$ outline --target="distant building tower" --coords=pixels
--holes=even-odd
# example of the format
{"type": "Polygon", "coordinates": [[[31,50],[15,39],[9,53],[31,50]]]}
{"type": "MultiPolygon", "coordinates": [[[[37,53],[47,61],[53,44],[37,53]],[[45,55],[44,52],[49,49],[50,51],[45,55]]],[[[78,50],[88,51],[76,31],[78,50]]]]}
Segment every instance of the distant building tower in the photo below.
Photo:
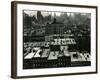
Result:
{"type": "Polygon", "coordinates": [[[56,18],[56,13],[54,13],[54,18],[56,18]]]}
{"type": "Polygon", "coordinates": [[[43,14],[42,16],[41,11],[37,11],[37,19],[39,23],[42,23],[44,18],[43,19],[43,14]]]}

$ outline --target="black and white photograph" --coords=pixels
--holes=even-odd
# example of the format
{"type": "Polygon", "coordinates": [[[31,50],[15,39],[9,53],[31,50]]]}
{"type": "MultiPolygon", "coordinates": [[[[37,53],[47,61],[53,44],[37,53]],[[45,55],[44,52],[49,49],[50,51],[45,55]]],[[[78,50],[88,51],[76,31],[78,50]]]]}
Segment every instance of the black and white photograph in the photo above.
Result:
{"type": "Polygon", "coordinates": [[[72,75],[97,73],[97,7],[95,6],[79,5],[59,4],[45,3],[25,2],[13,2],[12,5],[12,17],[13,15],[12,22],[12,75],[14,78],[31,77],[38,77],[55,76],[72,75]]]}
{"type": "Polygon", "coordinates": [[[90,48],[91,48],[90,44],[91,40],[91,27],[90,29],[91,23],[91,15],[90,13],[86,13],[68,12],[61,12],[41,11],[27,10],[23,10],[23,49],[23,69],[27,69],[46,68],[53,68],[66,67],[70,67],[87,66],[91,66],[91,53],[90,48]]]}

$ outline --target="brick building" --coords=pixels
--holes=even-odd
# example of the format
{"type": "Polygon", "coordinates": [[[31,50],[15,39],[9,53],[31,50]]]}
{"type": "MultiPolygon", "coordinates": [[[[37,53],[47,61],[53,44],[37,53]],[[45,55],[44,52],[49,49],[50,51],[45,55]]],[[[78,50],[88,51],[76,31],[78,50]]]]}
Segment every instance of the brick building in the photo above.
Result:
{"type": "Polygon", "coordinates": [[[56,19],[54,17],[54,21],[50,24],[48,23],[45,28],[45,34],[48,35],[59,34],[63,34],[64,32],[64,24],[62,23],[56,22],[56,19]]]}

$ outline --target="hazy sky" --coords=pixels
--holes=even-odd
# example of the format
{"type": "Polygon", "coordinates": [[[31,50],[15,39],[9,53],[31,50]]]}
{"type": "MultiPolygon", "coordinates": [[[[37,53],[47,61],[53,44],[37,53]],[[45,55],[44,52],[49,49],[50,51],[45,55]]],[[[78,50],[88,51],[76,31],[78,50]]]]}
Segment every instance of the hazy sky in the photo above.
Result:
{"type": "MultiPolygon", "coordinates": [[[[56,14],[56,16],[60,16],[61,14],[62,13],[64,12],[50,12],[48,11],[49,12],[45,11],[41,11],[41,14],[44,16],[48,16],[49,14],[53,16],[56,14]]],[[[30,16],[36,15],[35,16],[37,15],[37,11],[23,11],[30,16]]],[[[69,13],[67,13],[65,14],[69,15],[69,13]]]]}
{"type": "MultiPolygon", "coordinates": [[[[71,12],[65,12],[67,13],[63,12],[57,12],[45,11],[41,11],[41,14],[44,16],[52,15],[53,16],[59,16],[64,13],[65,15],[66,13],[69,17],[69,15],[74,16],[75,13],[71,12]]],[[[28,10],[24,10],[24,12],[30,16],[34,16],[33,15],[37,17],[37,11],[28,10]]],[[[79,13],[82,15],[88,15],[86,16],[90,18],[92,16],[90,15],[92,14],[86,13],[79,13]]]]}

